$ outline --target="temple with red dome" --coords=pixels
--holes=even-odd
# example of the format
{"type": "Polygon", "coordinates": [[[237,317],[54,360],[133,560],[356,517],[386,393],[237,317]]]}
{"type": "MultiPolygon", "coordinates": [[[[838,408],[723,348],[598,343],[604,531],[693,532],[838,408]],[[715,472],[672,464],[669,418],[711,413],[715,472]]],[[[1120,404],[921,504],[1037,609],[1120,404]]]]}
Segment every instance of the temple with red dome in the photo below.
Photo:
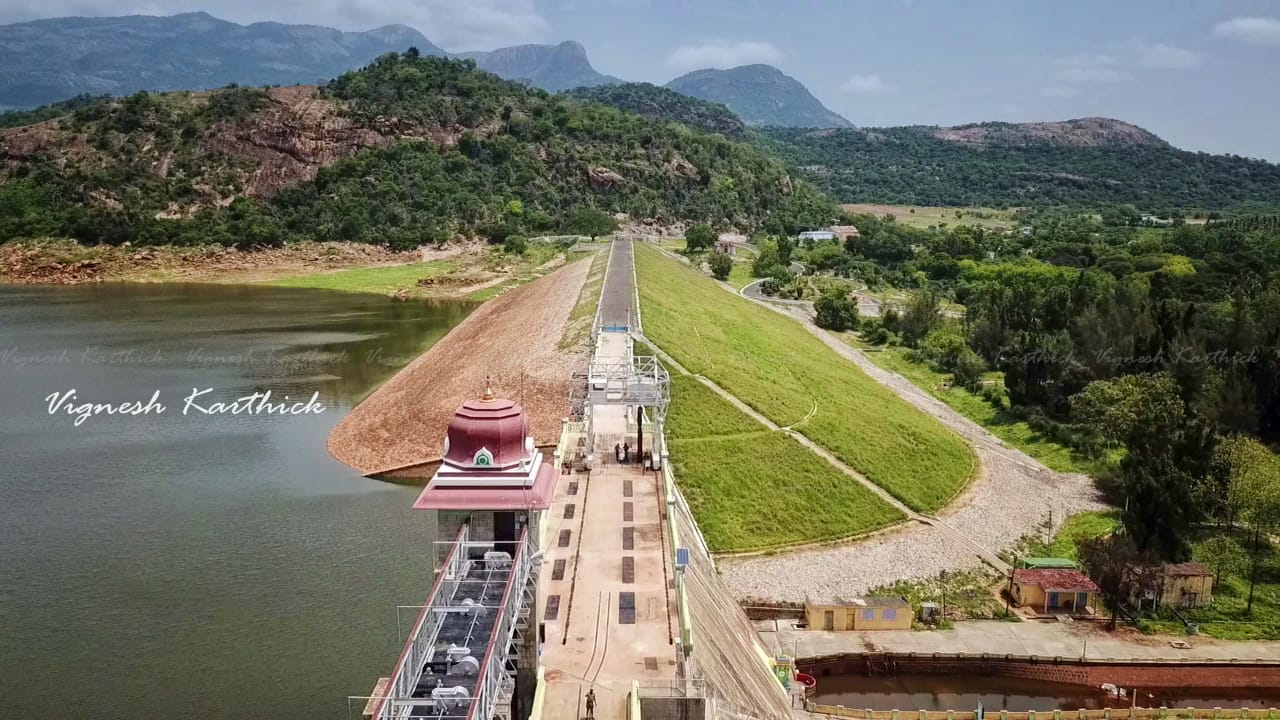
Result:
{"type": "Polygon", "coordinates": [[[522,408],[511,400],[496,398],[490,389],[480,399],[466,402],[457,410],[448,427],[442,464],[414,505],[415,509],[456,510],[544,510],[550,506],[555,486],[555,470],[535,447],[528,420],[522,408]]]}

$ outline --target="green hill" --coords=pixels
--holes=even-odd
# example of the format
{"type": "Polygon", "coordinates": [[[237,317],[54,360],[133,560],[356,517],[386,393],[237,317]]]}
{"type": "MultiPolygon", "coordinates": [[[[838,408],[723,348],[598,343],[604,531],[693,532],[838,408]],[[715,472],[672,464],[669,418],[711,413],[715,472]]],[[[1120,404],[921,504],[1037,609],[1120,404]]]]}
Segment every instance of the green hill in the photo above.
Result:
{"type": "Polygon", "coordinates": [[[577,88],[567,93],[579,98],[608,105],[631,113],[662,120],[680,122],[689,126],[739,139],[746,137],[746,128],[743,122],[723,104],[705,101],[648,83],[625,83],[619,84],[577,88]]]}
{"type": "Polygon", "coordinates": [[[234,88],[202,93],[137,94],[128,98],[88,100],[69,113],[31,125],[0,129],[0,239],[61,234],[87,242],[218,242],[243,246],[277,243],[296,238],[374,242],[400,247],[478,236],[498,241],[512,234],[557,230],[582,206],[660,220],[706,221],[749,230],[769,222],[790,229],[827,221],[833,211],[829,200],[807,183],[793,182],[780,162],[744,143],[531,88],[479,71],[471,62],[391,53],[320,88],[302,86],[269,89],[234,88]]]}
{"type": "Polygon", "coordinates": [[[1029,206],[1060,204],[1094,208],[1110,204],[1132,204],[1145,211],[1231,210],[1241,212],[1280,208],[1280,165],[1229,155],[1211,155],[1178,149],[1134,125],[1097,117],[1054,123],[988,123],[950,128],[926,126],[809,131],[785,128],[765,128],[752,135],[761,146],[777,154],[838,201],[957,206],[1029,206]]]}

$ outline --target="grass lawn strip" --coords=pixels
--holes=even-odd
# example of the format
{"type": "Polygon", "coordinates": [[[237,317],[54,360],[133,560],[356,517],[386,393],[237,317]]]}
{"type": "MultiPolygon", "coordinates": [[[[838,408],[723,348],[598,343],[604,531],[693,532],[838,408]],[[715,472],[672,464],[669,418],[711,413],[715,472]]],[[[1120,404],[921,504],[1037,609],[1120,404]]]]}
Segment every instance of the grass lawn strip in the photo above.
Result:
{"type": "Polygon", "coordinates": [[[781,432],[767,430],[691,376],[672,375],[672,399],[666,428],[675,476],[709,544],[715,552],[743,552],[847,538],[876,530],[903,520],[903,515],[864,487],[781,432]]]}
{"type": "Polygon", "coordinates": [[[927,512],[939,509],[956,496],[977,469],[973,455],[962,439],[938,422],[906,404],[789,319],[725,292],[703,274],[662,256],[657,250],[639,245],[636,255],[645,333],[691,372],[706,376],[779,425],[792,426],[812,414],[803,428],[804,434],[917,511],[927,512]]]}

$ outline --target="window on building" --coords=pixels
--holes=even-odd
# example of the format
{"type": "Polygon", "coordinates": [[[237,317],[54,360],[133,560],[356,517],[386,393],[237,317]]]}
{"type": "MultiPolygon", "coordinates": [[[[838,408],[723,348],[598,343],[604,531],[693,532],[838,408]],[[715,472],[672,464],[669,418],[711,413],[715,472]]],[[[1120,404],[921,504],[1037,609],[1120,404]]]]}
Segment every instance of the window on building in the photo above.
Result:
{"type": "Polygon", "coordinates": [[[897,614],[897,608],[885,608],[882,613],[882,619],[888,621],[896,620],[897,614]]]}
{"type": "Polygon", "coordinates": [[[875,608],[866,608],[861,611],[861,616],[863,620],[874,621],[876,618],[875,608]]]}

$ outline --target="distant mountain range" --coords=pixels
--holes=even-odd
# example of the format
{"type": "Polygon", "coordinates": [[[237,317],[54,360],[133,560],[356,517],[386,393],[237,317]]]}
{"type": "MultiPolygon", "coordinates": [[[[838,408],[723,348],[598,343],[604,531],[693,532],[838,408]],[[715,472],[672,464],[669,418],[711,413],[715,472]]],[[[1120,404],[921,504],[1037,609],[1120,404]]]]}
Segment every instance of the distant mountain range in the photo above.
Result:
{"type": "MultiPolygon", "coordinates": [[[[381,54],[416,47],[421,54],[474,60],[478,67],[502,77],[553,92],[623,83],[622,79],[597,72],[580,43],[568,41],[552,45],[522,45],[489,51],[449,53],[408,26],[392,25],[364,32],[342,32],[331,28],[264,22],[243,26],[199,12],[164,17],[136,16],[93,18],[58,18],[0,26],[0,108],[26,108],[61,101],[81,94],[125,96],[141,90],[159,91],[211,89],[233,84],[252,86],[318,83],[365,65],[381,54]]],[[[824,107],[800,82],[767,65],[752,65],[726,70],[700,70],[674,80],[667,87],[688,96],[724,105],[749,125],[812,127],[852,127],[847,120],[824,107]]]]}
{"type": "Polygon", "coordinates": [[[708,101],[720,103],[732,110],[749,126],[771,126],[821,128],[850,128],[854,125],[843,117],[827,108],[798,81],[771,66],[754,64],[724,70],[708,69],[694,71],[669,82],[666,87],[677,92],[708,101]]]}
{"type": "Polygon", "coordinates": [[[209,89],[234,83],[255,86],[321,82],[367,63],[381,54],[414,46],[424,54],[445,54],[414,28],[392,25],[356,34],[318,26],[263,23],[241,26],[200,12],[164,17],[138,16],[91,18],[60,18],[0,26],[0,107],[22,108],[55,102],[82,94],[128,95],[141,90],[209,89]]]}
{"type": "Polygon", "coordinates": [[[600,73],[591,66],[584,47],[577,42],[567,41],[556,45],[527,44],[484,52],[471,52],[459,53],[456,57],[475,60],[478,67],[506,79],[513,80],[554,92],[581,87],[590,87],[624,82],[618,78],[600,73]]]}

